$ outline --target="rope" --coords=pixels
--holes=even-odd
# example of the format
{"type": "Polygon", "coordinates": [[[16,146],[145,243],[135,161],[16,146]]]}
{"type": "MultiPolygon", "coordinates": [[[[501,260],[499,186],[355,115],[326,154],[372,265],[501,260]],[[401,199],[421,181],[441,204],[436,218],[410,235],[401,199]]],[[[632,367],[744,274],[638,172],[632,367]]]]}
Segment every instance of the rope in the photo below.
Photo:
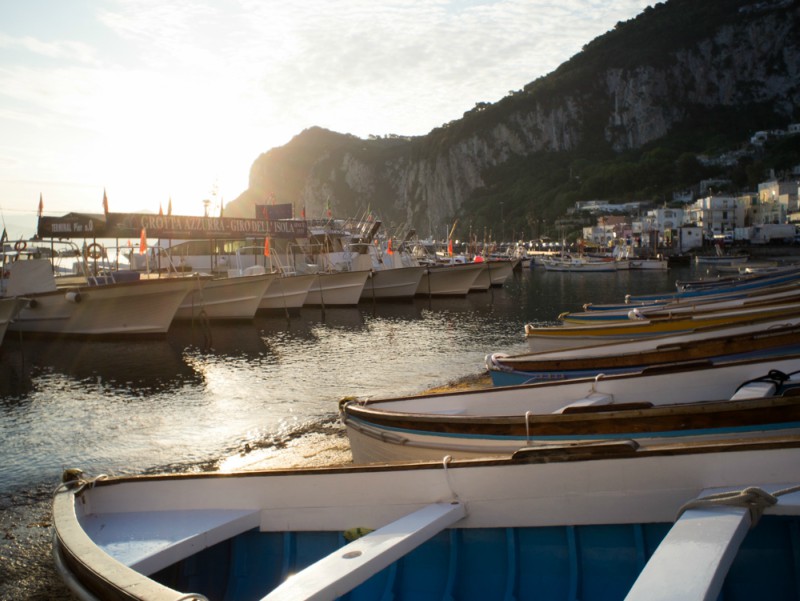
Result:
{"type": "Polygon", "coordinates": [[[790,493],[800,491],[800,485],[769,493],[758,487],[748,487],[742,490],[728,491],[709,495],[689,501],[679,509],[676,521],[686,511],[690,509],[713,507],[719,506],[744,507],[749,510],[751,521],[751,528],[757,524],[765,509],[778,503],[778,497],[790,493]]]}
{"type": "Polygon", "coordinates": [[[736,392],[749,384],[759,382],[770,382],[775,384],[777,389],[787,381],[790,380],[792,376],[800,372],[792,372],[787,374],[779,370],[771,369],[767,375],[756,378],[743,382],[736,390],[736,392]]]}
{"type": "Polygon", "coordinates": [[[451,482],[448,468],[449,464],[452,460],[452,455],[447,455],[443,457],[442,462],[446,481],[453,498],[457,501],[459,500],[459,496],[455,491],[453,487],[451,482]]]}

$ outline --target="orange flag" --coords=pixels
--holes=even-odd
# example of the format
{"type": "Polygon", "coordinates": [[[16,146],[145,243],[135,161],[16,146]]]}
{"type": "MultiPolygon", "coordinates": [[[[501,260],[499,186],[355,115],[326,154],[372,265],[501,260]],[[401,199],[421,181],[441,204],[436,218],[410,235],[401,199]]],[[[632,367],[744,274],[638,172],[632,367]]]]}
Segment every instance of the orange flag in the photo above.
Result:
{"type": "Polygon", "coordinates": [[[453,256],[453,243],[452,239],[448,241],[448,254],[449,256],[453,256]]]}
{"type": "Polygon", "coordinates": [[[108,201],[107,196],[105,188],[104,191],[102,203],[103,210],[105,215],[109,214],[108,213],[108,201]]]}
{"type": "Polygon", "coordinates": [[[387,250],[387,254],[392,255],[393,255],[392,242],[392,241],[391,237],[388,241],[387,250]]]}
{"type": "Polygon", "coordinates": [[[146,229],[144,228],[143,227],[141,231],[140,242],[139,252],[141,256],[141,254],[145,254],[147,249],[147,244],[146,240],[147,238],[146,233],[146,229]]]}
{"type": "Polygon", "coordinates": [[[270,242],[269,238],[265,238],[264,247],[264,256],[270,256],[270,242]]]}

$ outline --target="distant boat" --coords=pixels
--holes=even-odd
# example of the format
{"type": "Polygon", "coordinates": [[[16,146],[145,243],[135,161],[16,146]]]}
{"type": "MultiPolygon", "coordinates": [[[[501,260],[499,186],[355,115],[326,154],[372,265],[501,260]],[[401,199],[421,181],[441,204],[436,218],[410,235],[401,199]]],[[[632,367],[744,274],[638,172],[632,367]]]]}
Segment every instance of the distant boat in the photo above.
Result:
{"type": "Polygon", "coordinates": [[[800,521],[800,495],[796,491],[800,461],[800,438],[773,436],[758,439],[700,444],[668,444],[644,448],[629,440],[598,444],[539,446],[518,451],[511,458],[462,461],[449,459],[415,464],[331,467],[222,474],[173,474],[92,478],[76,469],[68,471],[53,498],[54,559],[65,584],[81,599],[127,600],[224,599],[461,599],[465,601],[542,598],[621,599],[636,601],[669,598],[745,600],[794,598],[800,570],[794,556],[800,521]]]}
{"type": "Polygon", "coordinates": [[[541,263],[547,271],[578,272],[614,272],[618,270],[618,262],[612,258],[602,259],[592,258],[584,256],[563,255],[559,256],[541,257],[541,263]]]}

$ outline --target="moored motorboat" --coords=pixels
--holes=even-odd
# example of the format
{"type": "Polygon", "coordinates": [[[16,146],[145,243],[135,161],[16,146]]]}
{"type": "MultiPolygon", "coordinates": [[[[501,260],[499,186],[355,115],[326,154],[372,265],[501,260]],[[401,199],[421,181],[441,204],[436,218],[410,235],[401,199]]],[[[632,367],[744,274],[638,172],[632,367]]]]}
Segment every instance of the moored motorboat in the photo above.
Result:
{"type": "Polygon", "coordinates": [[[474,283],[481,273],[487,269],[485,264],[472,262],[447,265],[430,265],[426,267],[416,291],[416,296],[466,296],[470,291],[474,283]]]}
{"type": "Polygon", "coordinates": [[[354,306],[358,304],[370,273],[369,269],[357,271],[333,271],[317,272],[306,295],[304,306],[354,306]]]}
{"type": "Polygon", "coordinates": [[[263,273],[265,274],[244,275],[235,277],[191,278],[196,283],[184,299],[174,318],[180,320],[192,320],[200,318],[214,320],[248,320],[254,317],[268,289],[280,276],[276,273],[263,273]]]}
{"type": "Polygon", "coordinates": [[[84,276],[69,277],[69,284],[58,286],[53,273],[53,264],[47,259],[17,260],[7,265],[7,295],[25,297],[28,301],[9,325],[10,330],[29,334],[82,336],[165,335],[181,303],[193,285],[189,280],[146,279],[117,282],[101,278],[88,279],[84,276]]]}
{"type": "Polygon", "coordinates": [[[791,559],[795,536],[786,536],[800,528],[798,484],[799,437],[777,437],[706,444],[668,444],[640,449],[634,441],[575,446],[535,447],[518,451],[512,458],[371,466],[352,466],[230,474],[179,474],[92,479],[76,470],[68,472],[53,498],[54,555],[58,572],[80,598],[169,600],[251,598],[292,600],[350,598],[459,598],[467,601],[534,597],[567,598],[569,591],[581,590],[581,598],[652,599],[661,591],[667,574],[681,598],[714,599],[724,590],[726,600],[752,599],[755,591],[769,599],[794,595],[800,569],[791,559]],[[755,508],[754,497],[766,500],[755,508]]]}
{"type": "Polygon", "coordinates": [[[14,320],[21,310],[27,303],[27,299],[15,297],[4,297],[0,296],[0,343],[1,345],[9,324],[14,320]]]}

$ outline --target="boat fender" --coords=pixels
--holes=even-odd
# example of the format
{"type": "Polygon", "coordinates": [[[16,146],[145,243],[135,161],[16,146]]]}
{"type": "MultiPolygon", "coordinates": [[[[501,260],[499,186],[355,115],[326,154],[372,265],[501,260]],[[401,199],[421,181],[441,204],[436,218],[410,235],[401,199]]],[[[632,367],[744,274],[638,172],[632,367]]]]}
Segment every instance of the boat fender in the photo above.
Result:
{"type": "Polygon", "coordinates": [[[70,291],[72,292],[67,292],[65,296],[67,301],[77,304],[81,302],[82,298],[80,292],[74,291],[70,291]]]}
{"type": "Polygon", "coordinates": [[[349,542],[354,541],[374,531],[372,529],[364,527],[355,527],[345,530],[343,533],[344,538],[349,542]]]}
{"type": "Polygon", "coordinates": [[[628,312],[628,318],[631,320],[642,320],[647,318],[643,315],[642,315],[638,308],[634,308],[634,309],[628,312]]]}

